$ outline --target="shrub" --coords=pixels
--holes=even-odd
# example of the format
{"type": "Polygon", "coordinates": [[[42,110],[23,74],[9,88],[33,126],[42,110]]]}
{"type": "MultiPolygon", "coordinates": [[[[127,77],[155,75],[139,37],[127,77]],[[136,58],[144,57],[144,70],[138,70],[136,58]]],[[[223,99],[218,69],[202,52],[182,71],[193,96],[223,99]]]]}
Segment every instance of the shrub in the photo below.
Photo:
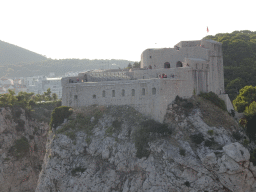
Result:
{"type": "Polygon", "coordinates": [[[116,129],[120,129],[122,124],[122,122],[117,120],[115,120],[114,122],[113,120],[112,126],[116,129]]]}
{"type": "Polygon", "coordinates": [[[53,111],[51,115],[50,128],[53,129],[51,128],[56,128],[63,123],[64,119],[69,117],[72,113],[74,111],[70,110],[68,110],[72,107],[63,106],[59,106],[61,107],[56,107],[53,111]]]}
{"type": "Polygon", "coordinates": [[[201,144],[204,140],[203,134],[201,133],[197,133],[199,134],[191,135],[190,137],[193,142],[197,144],[201,144]]]}
{"type": "Polygon", "coordinates": [[[162,124],[153,120],[148,120],[141,123],[141,127],[135,134],[135,146],[137,150],[136,155],[139,158],[145,157],[147,158],[149,156],[150,152],[148,149],[149,148],[148,143],[148,142],[153,140],[155,138],[155,134],[159,134],[163,136],[166,136],[171,134],[172,132],[168,127],[166,124],[162,124]]]}
{"type": "Polygon", "coordinates": [[[218,97],[218,95],[213,92],[208,92],[210,93],[200,93],[199,96],[204,98],[212,102],[212,103],[220,108],[225,111],[227,110],[226,105],[224,101],[218,97]]]}
{"type": "Polygon", "coordinates": [[[22,138],[15,141],[15,145],[13,147],[13,151],[17,157],[24,157],[29,151],[29,143],[26,137],[22,137],[22,138]]]}
{"type": "Polygon", "coordinates": [[[256,165],[256,149],[254,149],[250,154],[250,162],[252,162],[255,167],[256,165]]]}
{"type": "Polygon", "coordinates": [[[19,120],[16,120],[17,124],[15,128],[17,132],[18,130],[18,132],[21,131],[25,131],[25,121],[21,119],[17,119],[19,120]]]}
{"type": "Polygon", "coordinates": [[[37,152],[38,150],[37,144],[35,144],[34,147],[34,151],[37,152]]]}
{"type": "Polygon", "coordinates": [[[74,169],[71,171],[72,176],[75,176],[77,172],[82,172],[82,173],[87,169],[80,167],[78,167],[74,169]]]}
{"type": "Polygon", "coordinates": [[[184,184],[188,187],[190,187],[190,182],[188,181],[187,180],[184,184]]]}
{"type": "Polygon", "coordinates": [[[193,106],[193,103],[189,102],[185,102],[182,106],[187,109],[189,109],[193,108],[194,104],[193,106]]]}
{"type": "Polygon", "coordinates": [[[32,139],[30,140],[34,139],[34,136],[33,135],[29,135],[29,139],[32,139]]]}
{"type": "Polygon", "coordinates": [[[180,149],[179,152],[180,155],[185,156],[185,150],[184,149],[180,149]]]}
{"type": "Polygon", "coordinates": [[[246,138],[243,142],[243,146],[246,147],[249,145],[249,142],[246,138]]]}
{"type": "Polygon", "coordinates": [[[207,133],[212,136],[214,132],[212,131],[214,130],[208,130],[208,132],[207,133]]]}
{"type": "Polygon", "coordinates": [[[205,141],[205,146],[209,147],[213,147],[212,146],[217,144],[214,140],[213,138],[205,141]]]}
{"type": "Polygon", "coordinates": [[[76,136],[74,132],[70,131],[72,132],[68,132],[64,134],[70,138],[70,139],[75,140],[76,136]]]}
{"type": "Polygon", "coordinates": [[[238,130],[237,132],[233,132],[232,135],[236,140],[240,140],[242,137],[242,136],[239,132],[238,130]]]}

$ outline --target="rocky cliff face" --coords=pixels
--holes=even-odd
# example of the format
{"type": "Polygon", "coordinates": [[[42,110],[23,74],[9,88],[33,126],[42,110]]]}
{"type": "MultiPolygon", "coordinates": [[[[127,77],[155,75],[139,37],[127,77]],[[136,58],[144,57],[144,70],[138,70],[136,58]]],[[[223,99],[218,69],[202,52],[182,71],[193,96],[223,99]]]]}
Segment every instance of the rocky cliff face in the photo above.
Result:
{"type": "Polygon", "coordinates": [[[256,168],[249,161],[249,152],[241,143],[247,138],[243,131],[228,114],[205,100],[198,98],[193,98],[188,101],[181,100],[169,106],[165,119],[166,126],[147,119],[131,108],[126,106],[96,107],[75,110],[75,115],[51,133],[47,143],[43,166],[39,176],[36,192],[42,192],[49,191],[53,192],[88,191],[114,191],[131,192],[146,191],[199,192],[222,191],[251,192],[256,191],[256,168]]]}
{"type": "Polygon", "coordinates": [[[20,108],[0,108],[0,192],[16,192],[21,191],[34,192],[36,188],[39,174],[40,173],[44,155],[47,137],[47,133],[49,128],[48,123],[40,123],[34,120],[29,120],[24,110],[20,108]]]}

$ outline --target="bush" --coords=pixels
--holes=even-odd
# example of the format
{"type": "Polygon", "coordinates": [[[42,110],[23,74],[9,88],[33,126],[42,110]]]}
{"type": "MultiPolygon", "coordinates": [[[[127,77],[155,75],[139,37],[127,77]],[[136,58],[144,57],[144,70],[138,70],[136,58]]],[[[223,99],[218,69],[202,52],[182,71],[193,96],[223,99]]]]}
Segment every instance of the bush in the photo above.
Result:
{"type": "Polygon", "coordinates": [[[256,149],[254,149],[250,154],[250,162],[252,162],[255,167],[256,165],[256,149]]]}
{"type": "Polygon", "coordinates": [[[16,157],[24,157],[29,151],[29,143],[26,137],[22,137],[22,138],[15,141],[15,145],[10,149],[10,152],[13,152],[16,157]]]}
{"type": "Polygon", "coordinates": [[[214,140],[213,138],[205,141],[205,146],[208,147],[212,147],[212,146],[217,144],[214,140]]]}
{"type": "Polygon", "coordinates": [[[185,150],[184,149],[180,149],[179,152],[180,155],[185,156],[185,150]]]}
{"type": "Polygon", "coordinates": [[[199,134],[191,135],[190,137],[193,142],[197,144],[201,144],[204,140],[203,134],[201,133],[197,133],[199,134]]]}
{"type": "Polygon", "coordinates": [[[238,130],[237,132],[233,132],[232,135],[236,140],[240,140],[242,137],[242,136],[239,132],[238,130]]]}
{"type": "Polygon", "coordinates": [[[148,149],[149,149],[148,142],[153,140],[155,138],[155,134],[159,134],[163,136],[171,135],[172,133],[172,132],[168,127],[166,124],[162,124],[157,122],[153,120],[148,120],[141,123],[141,127],[135,134],[135,146],[137,150],[136,155],[136,157],[140,158],[145,157],[147,158],[149,156],[150,152],[148,149]]]}
{"type": "Polygon", "coordinates": [[[243,146],[246,147],[249,145],[249,142],[246,138],[243,142],[243,146]]]}
{"type": "Polygon", "coordinates": [[[188,187],[190,187],[190,182],[188,181],[187,180],[184,184],[188,187]]]}
{"type": "Polygon", "coordinates": [[[78,167],[74,169],[71,171],[72,176],[75,176],[77,172],[82,172],[82,173],[87,169],[80,167],[78,167]]]}
{"type": "Polygon", "coordinates": [[[17,124],[15,128],[17,132],[21,131],[25,131],[25,121],[21,119],[17,119],[19,120],[16,120],[17,124]]]}
{"type": "Polygon", "coordinates": [[[212,131],[214,130],[208,130],[208,132],[207,133],[212,136],[214,132],[212,131]]]}
{"type": "Polygon", "coordinates": [[[218,95],[213,92],[208,92],[210,93],[200,93],[199,96],[204,98],[210,101],[215,105],[222,109],[222,110],[227,111],[226,105],[224,101],[218,97],[218,95]]]}
{"type": "Polygon", "coordinates": [[[50,128],[50,129],[55,128],[56,128],[63,123],[64,119],[69,117],[72,113],[74,111],[70,110],[71,108],[72,107],[63,106],[59,106],[61,107],[56,107],[53,111],[51,115],[50,128]]]}

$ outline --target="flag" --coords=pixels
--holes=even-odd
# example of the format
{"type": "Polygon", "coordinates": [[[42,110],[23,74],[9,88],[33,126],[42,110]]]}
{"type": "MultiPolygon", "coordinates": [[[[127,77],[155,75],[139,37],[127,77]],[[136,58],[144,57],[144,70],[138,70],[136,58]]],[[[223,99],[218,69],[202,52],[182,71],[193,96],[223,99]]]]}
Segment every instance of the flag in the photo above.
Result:
{"type": "Polygon", "coordinates": [[[207,27],[207,34],[209,32],[208,25],[207,27]]]}

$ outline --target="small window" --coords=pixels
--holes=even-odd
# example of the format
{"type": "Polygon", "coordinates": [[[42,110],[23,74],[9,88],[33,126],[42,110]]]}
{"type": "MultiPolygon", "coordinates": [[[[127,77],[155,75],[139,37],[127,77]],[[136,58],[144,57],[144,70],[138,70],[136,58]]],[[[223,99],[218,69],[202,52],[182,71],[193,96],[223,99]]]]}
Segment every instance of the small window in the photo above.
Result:
{"type": "Polygon", "coordinates": [[[156,93],[156,88],[152,88],[152,95],[155,95],[156,93]]]}
{"type": "Polygon", "coordinates": [[[94,99],[96,99],[96,95],[94,93],[93,98],[94,99]]]}
{"type": "Polygon", "coordinates": [[[123,88],[122,93],[123,98],[125,95],[125,90],[123,88]]]}
{"type": "Polygon", "coordinates": [[[150,56],[150,60],[152,57],[153,56],[150,56]]]}
{"type": "Polygon", "coordinates": [[[170,63],[169,62],[165,62],[164,64],[164,68],[170,68],[170,63]]]}
{"type": "Polygon", "coordinates": [[[74,99],[77,99],[79,97],[76,95],[74,95],[74,99]]]}
{"type": "Polygon", "coordinates": [[[183,67],[182,63],[183,62],[179,61],[176,63],[176,67],[183,67]]]}
{"type": "Polygon", "coordinates": [[[132,96],[135,96],[135,89],[132,89],[132,96]]]}
{"type": "Polygon", "coordinates": [[[145,95],[145,88],[142,88],[142,95],[145,95]]]}
{"type": "Polygon", "coordinates": [[[106,95],[105,90],[103,90],[102,93],[102,97],[105,97],[106,95]]]}
{"type": "Polygon", "coordinates": [[[115,97],[115,90],[112,90],[112,97],[115,97]]]}

